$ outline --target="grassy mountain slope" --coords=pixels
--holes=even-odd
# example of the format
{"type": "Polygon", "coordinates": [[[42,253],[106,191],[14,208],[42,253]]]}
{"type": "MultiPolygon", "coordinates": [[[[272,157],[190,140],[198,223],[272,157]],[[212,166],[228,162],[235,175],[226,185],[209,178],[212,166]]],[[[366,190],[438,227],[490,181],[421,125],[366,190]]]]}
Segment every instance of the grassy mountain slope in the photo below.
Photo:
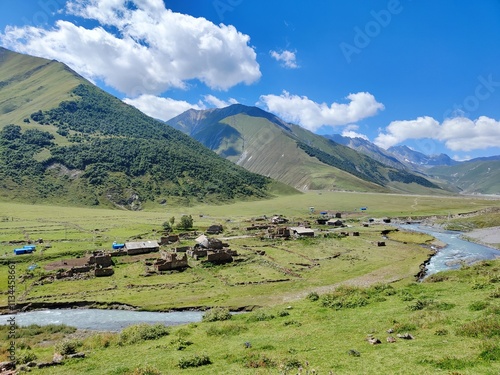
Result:
{"type": "Polygon", "coordinates": [[[437,186],[420,176],[385,165],[348,147],[338,144],[295,125],[286,123],[277,117],[256,107],[247,107],[239,104],[218,110],[200,111],[190,110],[168,121],[168,124],[190,135],[219,154],[251,171],[273,178],[299,189],[328,189],[370,191],[389,191],[420,192],[422,187],[436,189],[437,186]]]}
{"type": "Polygon", "coordinates": [[[74,204],[110,204],[126,207],[140,208],[143,202],[155,200],[166,202],[217,201],[243,197],[268,197],[269,179],[249,172],[220,157],[186,135],[151,118],[94,86],[60,63],[23,55],[0,49],[0,109],[0,188],[7,197],[33,201],[64,201],[74,204]]]}
{"type": "Polygon", "coordinates": [[[465,193],[496,194],[500,194],[500,160],[487,160],[483,161],[474,161],[466,162],[453,166],[442,166],[430,168],[428,173],[443,180],[450,182],[461,189],[465,193]]]}

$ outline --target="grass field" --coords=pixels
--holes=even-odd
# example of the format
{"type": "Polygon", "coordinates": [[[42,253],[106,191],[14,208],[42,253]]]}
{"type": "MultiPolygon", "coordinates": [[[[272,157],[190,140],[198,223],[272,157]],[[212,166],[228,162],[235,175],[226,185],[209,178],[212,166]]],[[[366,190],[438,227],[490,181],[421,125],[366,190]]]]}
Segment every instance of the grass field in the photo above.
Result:
{"type": "MultiPolygon", "coordinates": [[[[390,218],[455,217],[488,209],[484,216],[471,216],[478,227],[496,222],[500,200],[459,197],[411,196],[338,192],[313,192],[261,201],[240,202],[229,205],[185,207],[150,206],[141,212],[19,204],[0,202],[0,288],[7,291],[7,262],[15,263],[17,302],[98,302],[103,304],[122,303],[149,310],[196,307],[252,308],[253,312],[232,317],[229,321],[193,324],[169,329],[169,336],[124,344],[118,335],[109,333],[77,338],[78,347],[88,355],[85,359],[70,359],[62,366],[33,371],[42,374],[280,374],[313,373],[358,374],[384,371],[393,374],[498,374],[500,370],[499,320],[500,309],[499,300],[500,264],[490,261],[458,271],[436,274],[424,283],[415,283],[415,275],[430,253],[426,245],[433,239],[429,236],[399,231],[389,233],[385,247],[375,246],[382,239],[381,230],[391,228],[385,224],[361,225],[370,218],[390,218]],[[162,223],[175,216],[177,223],[182,215],[193,215],[195,231],[201,234],[210,224],[221,223],[225,230],[221,237],[239,254],[238,261],[227,265],[208,266],[191,259],[187,270],[144,277],[145,259],[149,256],[115,258],[114,276],[76,280],[40,280],[50,272],[46,266],[98,249],[109,250],[113,241],[160,238],[162,223]],[[259,235],[249,237],[246,228],[264,215],[269,216],[283,214],[292,224],[309,220],[316,231],[316,237],[295,240],[263,239],[259,235]],[[320,211],[341,212],[347,228],[332,229],[314,223],[320,211]],[[34,255],[12,256],[13,240],[22,244],[42,238],[34,255]],[[360,232],[360,236],[338,237],[338,231],[360,232]],[[371,345],[366,340],[370,334],[380,339],[382,344],[371,345]],[[408,332],[414,336],[415,340],[404,340],[395,336],[408,332]],[[193,368],[188,367],[208,359],[212,363],[193,368]],[[397,338],[395,344],[384,341],[389,334],[397,338]],[[30,273],[27,268],[34,263],[38,267],[30,273]]],[[[62,341],[61,333],[44,332],[18,339],[20,355],[35,353],[39,361],[51,359],[57,343],[62,341]]],[[[194,245],[194,233],[177,245],[194,245]]],[[[0,306],[7,306],[7,293],[1,293],[0,306]]],[[[1,346],[0,361],[7,356],[7,347],[1,346]]]]}

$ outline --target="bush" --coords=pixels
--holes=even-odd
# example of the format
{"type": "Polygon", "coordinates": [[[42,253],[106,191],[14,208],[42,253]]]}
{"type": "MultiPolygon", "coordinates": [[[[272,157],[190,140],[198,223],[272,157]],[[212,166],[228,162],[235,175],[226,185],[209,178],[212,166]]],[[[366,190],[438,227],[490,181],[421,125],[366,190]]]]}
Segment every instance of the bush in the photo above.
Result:
{"type": "Polygon", "coordinates": [[[28,350],[16,355],[16,360],[18,364],[25,364],[29,362],[35,361],[37,359],[37,355],[33,352],[28,350]]]}
{"type": "Polygon", "coordinates": [[[178,365],[179,368],[184,369],[192,367],[198,367],[211,364],[212,363],[210,359],[207,355],[196,355],[190,358],[183,358],[179,360],[178,365]]]}
{"type": "Polygon", "coordinates": [[[365,306],[369,304],[369,297],[366,291],[362,289],[353,287],[340,287],[332,293],[326,295],[322,297],[322,305],[325,307],[329,307],[338,310],[346,308],[353,308],[365,306]]]}
{"type": "Polygon", "coordinates": [[[256,355],[258,354],[251,354],[246,360],[244,366],[248,368],[269,368],[276,367],[276,363],[264,354],[256,355]]]}
{"type": "Polygon", "coordinates": [[[271,314],[266,314],[265,312],[259,311],[258,312],[251,314],[248,316],[247,321],[250,322],[266,321],[271,320],[275,318],[275,316],[271,314]]]}
{"type": "Polygon", "coordinates": [[[157,324],[151,325],[144,323],[141,324],[133,325],[125,328],[120,334],[120,344],[131,344],[147,340],[155,340],[160,338],[169,334],[168,328],[164,325],[159,323],[157,324]]]}
{"type": "Polygon", "coordinates": [[[206,322],[221,321],[230,320],[232,316],[229,310],[224,308],[220,308],[216,307],[218,308],[213,308],[207,311],[203,314],[202,321],[206,322]]]}
{"type": "Polygon", "coordinates": [[[318,300],[319,298],[319,296],[317,292],[310,292],[307,296],[306,298],[311,301],[313,301],[313,302],[318,300]]]}
{"type": "Polygon", "coordinates": [[[76,353],[78,348],[82,345],[80,341],[76,340],[65,340],[58,342],[55,346],[55,352],[60,354],[64,356],[65,355],[69,355],[74,354],[76,353]]]}

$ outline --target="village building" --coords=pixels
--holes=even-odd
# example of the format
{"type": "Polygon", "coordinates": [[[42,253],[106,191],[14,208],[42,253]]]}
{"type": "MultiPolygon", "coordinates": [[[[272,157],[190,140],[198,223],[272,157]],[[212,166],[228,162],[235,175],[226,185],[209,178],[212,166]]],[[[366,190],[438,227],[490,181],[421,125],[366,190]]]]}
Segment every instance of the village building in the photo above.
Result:
{"type": "Polygon", "coordinates": [[[158,252],[159,250],[159,244],[157,241],[153,241],[149,240],[150,241],[132,242],[126,242],[125,244],[125,248],[127,252],[127,255],[133,255],[149,253],[154,252],[158,252]]]}
{"type": "Polygon", "coordinates": [[[296,237],[314,237],[315,233],[313,229],[306,227],[300,226],[298,227],[291,227],[289,228],[292,234],[296,237]]]}
{"type": "Polygon", "coordinates": [[[327,224],[336,227],[343,227],[344,225],[344,224],[341,220],[337,219],[331,219],[329,220],[328,220],[327,224]]]}
{"type": "Polygon", "coordinates": [[[222,225],[211,225],[208,229],[207,227],[206,233],[209,234],[213,235],[215,234],[219,234],[223,232],[223,228],[222,225]]]}
{"type": "Polygon", "coordinates": [[[165,271],[183,269],[188,267],[188,262],[186,254],[180,255],[180,254],[163,251],[161,253],[161,258],[157,259],[153,264],[154,269],[157,271],[165,271]]]}

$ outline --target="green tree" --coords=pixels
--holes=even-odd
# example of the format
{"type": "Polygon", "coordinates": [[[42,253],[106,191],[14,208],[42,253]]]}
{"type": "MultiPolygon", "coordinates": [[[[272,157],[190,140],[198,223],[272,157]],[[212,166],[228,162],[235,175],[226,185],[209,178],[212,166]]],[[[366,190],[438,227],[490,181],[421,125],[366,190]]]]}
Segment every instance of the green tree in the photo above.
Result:
{"type": "Polygon", "coordinates": [[[193,219],[191,215],[183,215],[180,220],[180,222],[177,226],[178,230],[179,229],[187,230],[192,228],[193,226],[193,219]]]}

